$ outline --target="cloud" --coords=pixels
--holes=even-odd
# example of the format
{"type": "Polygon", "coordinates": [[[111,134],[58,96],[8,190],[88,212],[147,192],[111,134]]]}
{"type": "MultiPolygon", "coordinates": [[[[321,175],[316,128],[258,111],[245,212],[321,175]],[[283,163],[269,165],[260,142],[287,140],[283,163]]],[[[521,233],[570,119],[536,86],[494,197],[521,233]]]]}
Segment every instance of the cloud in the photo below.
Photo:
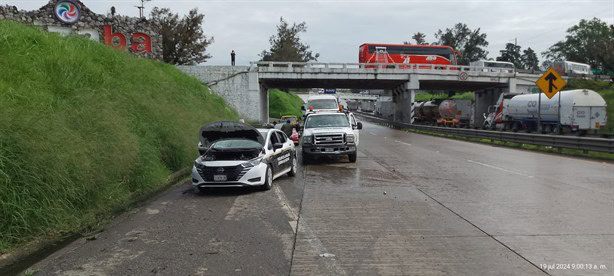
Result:
{"type": "MultiPolygon", "coordinates": [[[[531,47],[539,53],[545,50],[551,45],[564,38],[566,29],[584,19],[597,17],[614,25],[614,0],[514,0],[504,1],[468,0],[464,1],[450,0],[398,0],[366,1],[322,0],[318,1],[304,0],[209,0],[205,1],[189,0],[155,0],[146,4],[148,11],[154,6],[167,7],[182,14],[195,7],[205,14],[204,29],[207,35],[215,37],[215,41],[207,50],[214,56],[206,64],[221,65],[230,63],[229,53],[233,48],[237,53],[237,63],[245,65],[259,59],[258,54],[269,47],[268,38],[275,33],[281,15],[289,22],[307,22],[308,31],[300,37],[312,50],[321,54],[320,62],[358,62],[358,45],[366,42],[399,43],[406,41],[416,32],[426,33],[428,42],[434,40],[433,34],[439,29],[449,28],[461,21],[473,29],[479,28],[488,35],[490,57],[494,58],[505,45],[517,39],[519,44],[524,49],[531,47]]],[[[133,16],[139,13],[134,6],[139,1],[111,0],[107,1],[81,0],[97,13],[105,13],[113,5],[120,13],[133,16]]],[[[35,1],[9,0],[0,3],[15,5],[22,9],[36,9],[45,4],[46,0],[35,1]]]]}

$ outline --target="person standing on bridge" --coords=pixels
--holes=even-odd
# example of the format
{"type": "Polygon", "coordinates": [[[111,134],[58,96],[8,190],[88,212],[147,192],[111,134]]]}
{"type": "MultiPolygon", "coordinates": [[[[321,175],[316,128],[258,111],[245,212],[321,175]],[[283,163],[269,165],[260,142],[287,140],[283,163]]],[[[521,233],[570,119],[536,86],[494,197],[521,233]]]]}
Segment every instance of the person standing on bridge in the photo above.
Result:
{"type": "Polygon", "coordinates": [[[231,65],[234,66],[235,66],[235,55],[236,55],[234,50],[232,50],[230,56],[231,54],[231,65]]]}

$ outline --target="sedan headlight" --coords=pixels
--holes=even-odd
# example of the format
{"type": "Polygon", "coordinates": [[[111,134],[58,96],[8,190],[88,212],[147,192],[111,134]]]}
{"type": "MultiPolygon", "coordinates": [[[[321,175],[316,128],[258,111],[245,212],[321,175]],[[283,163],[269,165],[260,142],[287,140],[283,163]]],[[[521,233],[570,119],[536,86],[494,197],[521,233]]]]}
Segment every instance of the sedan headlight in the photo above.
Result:
{"type": "Polygon", "coordinates": [[[313,136],[311,135],[306,135],[302,137],[303,139],[303,143],[306,144],[311,144],[313,141],[313,136]]]}
{"type": "Polygon", "coordinates": [[[352,134],[347,134],[346,137],[346,142],[349,143],[354,143],[355,141],[355,136],[352,134]]]}
{"type": "Polygon", "coordinates": [[[262,160],[262,157],[258,157],[260,158],[256,158],[241,164],[242,167],[247,168],[255,167],[255,166],[259,165],[262,160]]]}

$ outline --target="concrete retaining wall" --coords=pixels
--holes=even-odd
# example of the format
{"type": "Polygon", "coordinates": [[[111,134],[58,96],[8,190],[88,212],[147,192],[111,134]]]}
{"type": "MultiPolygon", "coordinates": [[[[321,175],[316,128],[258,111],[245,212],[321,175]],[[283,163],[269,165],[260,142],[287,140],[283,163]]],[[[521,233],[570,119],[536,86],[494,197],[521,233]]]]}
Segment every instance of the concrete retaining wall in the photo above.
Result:
{"type": "Polygon", "coordinates": [[[195,77],[210,88],[216,94],[224,98],[228,104],[236,110],[243,119],[260,121],[264,122],[268,121],[268,96],[266,90],[261,88],[258,82],[258,73],[252,70],[247,66],[176,66],[181,70],[186,73],[195,77]]]}

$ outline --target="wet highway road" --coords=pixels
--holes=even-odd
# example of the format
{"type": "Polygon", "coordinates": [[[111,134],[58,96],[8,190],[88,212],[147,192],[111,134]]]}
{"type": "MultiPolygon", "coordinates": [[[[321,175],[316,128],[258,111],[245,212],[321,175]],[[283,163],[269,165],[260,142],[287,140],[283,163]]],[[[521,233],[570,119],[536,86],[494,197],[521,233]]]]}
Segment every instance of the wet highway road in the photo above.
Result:
{"type": "Polygon", "coordinates": [[[614,164],[458,141],[404,132],[366,123],[360,138],[358,162],[324,160],[302,167],[296,178],[283,177],[276,180],[272,191],[221,190],[202,195],[191,192],[188,182],[173,187],[146,205],[120,217],[94,240],[81,239],[36,264],[32,269],[41,275],[230,275],[547,275],[614,275],[614,164]]]}

